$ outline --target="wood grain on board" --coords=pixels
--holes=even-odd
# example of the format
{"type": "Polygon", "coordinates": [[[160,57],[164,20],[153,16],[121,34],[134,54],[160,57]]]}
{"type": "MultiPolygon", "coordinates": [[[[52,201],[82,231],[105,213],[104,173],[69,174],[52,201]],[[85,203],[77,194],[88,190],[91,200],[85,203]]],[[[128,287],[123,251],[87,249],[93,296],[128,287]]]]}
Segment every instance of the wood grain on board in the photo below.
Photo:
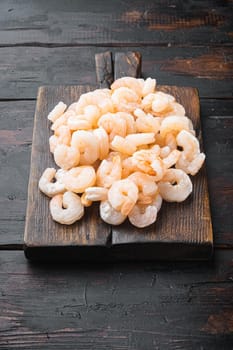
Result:
{"type": "MultiPolygon", "coordinates": [[[[49,129],[48,113],[58,101],[62,100],[67,104],[77,100],[81,94],[95,88],[90,86],[48,86],[39,89],[34,126],[31,160],[31,169],[29,181],[27,210],[25,230],[25,254],[30,259],[68,259],[94,261],[130,260],[179,259],[207,259],[211,257],[213,243],[211,219],[205,167],[192,179],[194,187],[193,192],[187,200],[181,203],[164,203],[155,224],[143,229],[138,229],[126,222],[119,226],[112,227],[102,222],[99,217],[97,205],[86,209],[84,218],[69,227],[55,223],[51,218],[49,211],[49,200],[38,190],[38,181],[44,169],[55,165],[49,149],[48,139],[51,133],[49,129]]],[[[166,86],[159,86],[158,88],[175,96],[178,102],[183,104],[197,131],[197,136],[202,144],[200,125],[200,110],[198,94],[196,89],[188,87],[166,86]]],[[[139,76],[141,60],[139,53],[128,52],[115,57],[115,79],[127,74],[127,70],[131,76],[139,76]]]]}

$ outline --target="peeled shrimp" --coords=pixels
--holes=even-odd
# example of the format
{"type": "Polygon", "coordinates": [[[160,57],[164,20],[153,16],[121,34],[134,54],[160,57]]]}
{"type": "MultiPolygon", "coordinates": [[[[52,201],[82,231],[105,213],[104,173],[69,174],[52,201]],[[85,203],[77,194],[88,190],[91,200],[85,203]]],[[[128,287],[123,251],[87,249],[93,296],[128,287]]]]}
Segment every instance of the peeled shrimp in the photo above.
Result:
{"type": "Polygon", "coordinates": [[[182,154],[176,164],[176,168],[178,169],[182,169],[184,171],[188,174],[194,175],[199,171],[203,164],[205,159],[205,154],[203,153],[198,153],[194,158],[192,161],[188,161],[182,154]]]}
{"type": "Polygon", "coordinates": [[[166,112],[165,116],[170,116],[174,115],[179,116],[185,116],[185,111],[184,107],[180,104],[176,102],[172,102],[171,104],[170,102],[170,106],[171,110],[167,113],[166,112]]]}
{"type": "Polygon", "coordinates": [[[184,170],[187,174],[195,175],[198,172],[202,165],[205,159],[205,157],[204,153],[200,153],[200,149],[199,142],[195,136],[184,130],[182,130],[177,136],[176,141],[177,139],[177,144],[183,148],[183,150],[179,159],[176,165],[176,168],[184,170]]]}
{"type": "Polygon", "coordinates": [[[67,123],[70,129],[74,131],[81,130],[91,130],[92,128],[92,122],[85,117],[85,115],[72,115],[68,118],[67,123]]]}
{"type": "Polygon", "coordinates": [[[87,106],[83,108],[83,114],[76,114],[70,115],[70,116],[67,121],[67,123],[69,126],[71,130],[90,130],[96,127],[97,125],[98,118],[100,117],[100,110],[97,106],[93,105],[87,105],[87,106]]]}
{"type": "Polygon", "coordinates": [[[71,139],[71,132],[70,128],[66,125],[62,125],[58,127],[57,127],[54,133],[54,135],[58,137],[58,144],[61,144],[70,145],[71,139]]]}
{"type": "Polygon", "coordinates": [[[58,118],[55,121],[52,125],[51,128],[51,130],[55,131],[57,128],[63,125],[67,125],[67,122],[68,118],[76,114],[75,113],[75,112],[71,110],[68,110],[58,118]]]}
{"type": "Polygon", "coordinates": [[[120,136],[116,135],[113,139],[110,145],[110,148],[113,150],[124,154],[131,155],[136,151],[136,147],[135,144],[134,144],[125,138],[124,138],[120,136]]]}
{"type": "Polygon", "coordinates": [[[118,78],[120,79],[115,80],[111,86],[111,90],[115,90],[123,87],[132,90],[140,97],[142,96],[142,91],[144,87],[144,81],[136,78],[125,76],[127,77],[118,78]]]}
{"type": "Polygon", "coordinates": [[[158,186],[157,186],[153,176],[152,176],[138,171],[133,173],[127,178],[134,182],[137,186],[140,194],[141,191],[143,195],[147,196],[151,196],[155,195],[158,189],[158,186]]]}
{"type": "Polygon", "coordinates": [[[154,117],[153,115],[144,113],[142,110],[138,109],[136,109],[134,113],[137,118],[135,124],[136,122],[136,128],[138,132],[152,132],[156,134],[159,130],[160,126],[160,118],[154,117]]]}
{"type": "Polygon", "coordinates": [[[192,191],[192,183],[189,177],[183,170],[177,169],[168,169],[165,174],[163,178],[159,183],[158,181],[159,192],[164,200],[171,202],[181,202],[185,200],[190,194],[192,191]]]}
{"type": "Polygon", "coordinates": [[[180,131],[176,138],[177,144],[177,145],[182,147],[183,149],[182,154],[186,159],[190,161],[194,159],[197,154],[200,153],[200,149],[199,142],[195,136],[191,134],[187,131],[185,130],[181,130],[183,131],[180,131]]]}
{"type": "Polygon", "coordinates": [[[97,171],[96,175],[97,177],[96,182],[98,186],[108,188],[116,181],[121,179],[122,169],[121,161],[121,157],[118,155],[114,156],[116,155],[111,156],[111,153],[108,158],[103,160],[102,161],[97,171]]]}
{"type": "Polygon", "coordinates": [[[58,182],[63,183],[63,178],[67,171],[63,169],[59,169],[56,171],[55,178],[58,182]]]}
{"type": "Polygon", "coordinates": [[[98,121],[98,125],[99,127],[103,127],[109,136],[109,140],[112,141],[115,136],[118,135],[124,137],[126,134],[127,127],[126,122],[123,118],[118,118],[117,114],[113,113],[108,113],[103,115],[102,115],[98,121]]]}
{"type": "Polygon", "coordinates": [[[127,217],[127,216],[122,214],[121,212],[114,209],[108,200],[104,200],[106,201],[101,201],[100,206],[100,216],[102,219],[104,221],[109,224],[114,225],[119,225],[124,222],[127,217]]]}
{"type": "Polygon", "coordinates": [[[59,194],[53,197],[50,202],[50,210],[53,220],[59,223],[68,225],[72,224],[76,221],[81,219],[84,214],[84,208],[78,195],[72,192],[67,191],[63,194],[59,194]]]}
{"type": "Polygon", "coordinates": [[[159,91],[154,94],[154,99],[152,103],[152,109],[154,113],[160,115],[165,113],[171,109],[171,103],[175,101],[174,97],[170,95],[159,91]]]}
{"type": "Polygon", "coordinates": [[[63,181],[64,184],[66,189],[73,192],[77,193],[81,193],[85,191],[85,189],[91,186],[94,186],[96,181],[96,176],[94,168],[91,166],[79,166],[73,168],[69,170],[64,174],[63,181]]]}
{"type": "Polygon", "coordinates": [[[163,115],[171,110],[171,106],[169,105],[175,101],[174,97],[170,95],[160,91],[158,91],[154,93],[150,93],[143,98],[142,103],[143,110],[147,112],[151,112],[157,116],[163,116],[163,115]]]}
{"type": "Polygon", "coordinates": [[[127,177],[132,173],[137,171],[140,169],[138,169],[136,164],[132,157],[127,157],[127,158],[122,160],[122,178],[126,178],[127,177]]]}
{"type": "Polygon", "coordinates": [[[111,99],[111,94],[110,90],[106,89],[96,89],[96,90],[89,92],[86,93],[81,95],[79,100],[76,105],[76,114],[83,114],[84,112],[84,108],[90,105],[94,105],[98,107],[100,111],[101,114],[104,114],[108,112],[113,112],[114,109],[112,100],[111,99]]]}
{"type": "Polygon", "coordinates": [[[67,105],[60,101],[53,109],[48,115],[48,119],[53,122],[60,117],[61,117],[61,116],[65,111],[67,107],[67,105]]]}
{"type": "Polygon", "coordinates": [[[107,199],[108,190],[106,188],[102,187],[93,186],[85,189],[86,197],[87,200],[94,201],[103,201],[107,199]]]}
{"type": "Polygon", "coordinates": [[[47,168],[43,173],[39,181],[39,189],[45,194],[49,197],[51,197],[55,195],[63,193],[66,190],[64,184],[59,181],[53,182],[52,181],[55,177],[56,173],[56,169],[52,168],[47,168]]]}
{"type": "Polygon", "coordinates": [[[171,133],[172,134],[176,136],[181,130],[187,130],[187,132],[190,128],[190,121],[187,117],[181,116],[169,116],[165,118],[162,121],[160,128],[160,133],[162,138],[165,138],[167,134],[171,133]]]}
{"type": "Polygon", "coordinates": [[[53,153],[54,153],[54,151],[57,146],[62,144],[65,145],[69,146],[70,145],[71,137],[71,132],[68,126],[64,125],[60,125],[62,126],[57,127],[55,133],[56,134],[51,135],[49,139],[50,152],[53,153]]]}
{"type": "Polygon", "coordinates": [[[161,159],[158,155],[159,151],[159,149],[157,153],[156,149],[151,149],[147,150],[142,150],[135,152],[132,156],[136,166],[142,171],[146,173],[155,177],[155,181],[157,181],[161,180],[164,174],[165,169],[163,163],[161,159]]]}
{"type": "Polygon", "coordinates": [[[99,147],[98,142],[95,136],[91,131],[81,130],[80,130],[73,132],[71,142],[71,146],[78,149],[80,153],[80,165],[90,165],[92,164],[98,159],[99,155],[99,147]]]}
{"type": "Polygon", "coordinates": [[[108,154],[109,150],[109,140],[108,135],[105,130],[104,128],[100,127],[93,130],[93,133],[96,138],[98,142],[99,159],[102,160],[106,158],[108,154]]]}
{"type": "Polygon", "coordinates": [[[81,196],[81,202],[84,207],[88,207],[92,205],[93,202],[90,200],[86,198],[86,194],[84,191],[81,196]]]}
{"type": "Polygon", "coordinates": [[[156,80],[151,78],[147,78],[144,82],[142,91],[142,95],[143,97],[151,93],[154,93],[155,91],[156,84],[156,80]]]}
{"type": "Polygon", "coordinates": [[[132,134],[136,132],[136,126],[134,118],[130,113],[124,112],[119,112],[115,113],[116,117],[124,120],[126,124],[126,134],[132,134]]]}
{"type": "Polygon", "coordinates": [[[125,137],[126,141],[128,141],[133,145],[136,147],[142,146],[143,145],[147,145],[151,144],[155,142],[155,137],[154,133],[137,133],[128,135],[125,137]]]}
{"type": "Polygon", "coordinates": [[[80,160],[80,154],[78,149],[74,147],[70,147],[66,145],[60,144],[62,145],[57,145],[57,146],[54,151],[54,160],[57,165],[61,168],[65,170],[68,170],[78,165],[80,160]]]}
{"type": "Polygon", "coordinates": [[[178,160],[180,156],[180,154],[181,152],[175,149],[176,150],[171,151],[169,155],[168,156],[163,158],[163,163],[167,169],[168,168],[169,168],[175,165],[178,160]]]}
{"type": "Polygon", "coordinates": [[[128,179],[122,179],[124,180],[120,180],[113,183],[108,192],[108,199],[110,203],[114,209],[120,211],[122,215],[128,215],[137,201],[138,197],[138,188],[133,181],[132,181],[128,179]]]}
{"type": "Polygon", "coordinates": [[[148,205],[136,204],[128,215],[128,218],[131,224],[139,228],[143,228],[148,226],[152,224],[156,221],[158,211],[156,207],[150,204],[148,205]]]}
{"type": "Polygon", "coordinates": [[[113,105],[117,111],[132,112],[137,108],[139,107],[140,99],[138,95],[131,89],[127,87],[121,87],[113,91],[112,96],[113,105]]]}

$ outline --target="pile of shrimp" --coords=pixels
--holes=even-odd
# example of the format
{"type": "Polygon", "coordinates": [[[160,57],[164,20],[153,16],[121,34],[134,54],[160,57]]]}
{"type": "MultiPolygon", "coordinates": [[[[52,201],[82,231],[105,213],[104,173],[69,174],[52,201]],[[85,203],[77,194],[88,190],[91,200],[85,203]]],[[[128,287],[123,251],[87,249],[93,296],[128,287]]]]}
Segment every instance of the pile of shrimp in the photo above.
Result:
{"type": "Polygon", "coordinates": [[[39,188],[46,196],[51,197],[50,210],[52,217],[56,222],[67,225],[72,224],[83,217],[85,207],[89,206],[94,202],[99,201],[100,216],[107,224],[118,225],[122,223],[128,218],[131,224],[137,227],[142,228],[154,223],[163,201],[176,202],[184,201],[192,191],[192,183],[189,175],[195,175],[201,167],[205,159],[205,155],[200,150],[199,142],[195,135],[192,122],[185,114],[184,108],[171,95],[157,90],[155,78],[139,79],[129,77],[124,77],[117,80],[112,84],[110,89],[99,89],[84,94],[67,108],[66,104],[59,102],[49,114],[48,118],[52,124],[51,129],[53,133],[49,140],[50,150],[59,169],[47,168],[42,175],[39,181],[39,188]]]}

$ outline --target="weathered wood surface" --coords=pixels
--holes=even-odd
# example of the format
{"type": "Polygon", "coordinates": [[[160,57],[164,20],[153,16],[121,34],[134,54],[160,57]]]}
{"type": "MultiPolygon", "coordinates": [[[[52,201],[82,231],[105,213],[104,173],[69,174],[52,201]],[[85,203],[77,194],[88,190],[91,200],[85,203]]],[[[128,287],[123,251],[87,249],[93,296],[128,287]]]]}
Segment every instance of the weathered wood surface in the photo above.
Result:
{"type": "Polygon", "coordinates": [[[113,82],[114,81],[113,76],[114,75],[113,70],[112,52],[110,51],[106,51],[106,52],[95,54],[96,77],[96,78],[99,88],[109,88],[109,87],[113,82]]]}
{"type": "Polygon", "coordinates": [[[160,0],[154,1],[150,0],[133,2],[127,1],[111,3],[105,0],[98,1],[98,7],[95,0],[84,1],[68,1],[64,2],[53,0],[40,0],[40,4],[26,0],[17,1],[1,0],[0,5],[0,45],[29,45],[36,46],[40,45],[49,46],[59,45],[63,46],[88,45],[110,46],[125,45],[126,47],[138,44],[142,46],[150,44],[164,46],[177,44],[182,45],[203,45],[207,44],[213,46],[220,44],[221,46],[230,44],[232,40],[232,1],[210,1],[212,0],[184,2],[177,0],[171,2],[160,0]]]}
{"type": "Polygon", "coordinates": [[[26,264],[22,252],[0,252],[0,348],[5,350],[12,349],[94,349],[132,349],[136,350],[167,349],[232,349],[232,311],[233,185],[233,169],[232,154],[233,150],[232,39],[232,0],[178,1],[147,0],[130,2],[101,0],[84,2],[79,0],[56,1],[2,0],[0,4],[0,111],[0,249],[22,248],[30,158],[34,109],[38,86],[46,84],[95,84],[94,55],[109,50],[113,51],[138,50],[143,54],[143,76],[154,76],[160,84],[197,87],[200,93],[201,115],[210,197],[215,246],[229,248],[218,251],[213,263],[119,264],[104,266],[38,266],[26,264]]]}
{"type": "MultiPolygon", "coordinates": [[[[95,63],[95,54],[104,52],[110,49],[105,47],[87,47],[51,48],[34,46],[32,47],[10,47],[0,48],[1,66],[0,95],[0,99],[21,99],[36,98],[38,87],[45,85],[59,85],[64,84],[79,85],[87,84],[92,85],[96,82],[95,63]]],[[[131,51],[140,51],[143,57],[142,66],[142,77],[155,77],[159,84],[167,85],[190,86],[197,88],[201,98],[232,98],[233,84],[233,47],[172,47],[159,47],[155,46],[143,47],[130,47],[131,51]]],[[[111,48],[111,52],[127,52],[129,48],[111,48]]]]}
{"type": "Polygon", "coordinates": [[[128,76],[136,78],[140,78],[141,76],[141,68],[142,60],[141,53],[136,51],[137,52],[116,52],[115,56],[114,73],[114,80],[118,79],[125,76],[128,76]]]}
{"type": "Polygon", "coordinates": [[[215,254],[214,261],[206,263],[127,263],[104,265],[46,265],[26,264],[21,252],[2,252],[0,256],[0,349],[56,349],[79,349],[94,350],[111,349],[115,350],[138,349],[148,350],[155,349],[181,349],[190,350],[195,349],[228,350],[232,349],[233,333],[233,264],[231,251],[218,250],[215,254]]]}

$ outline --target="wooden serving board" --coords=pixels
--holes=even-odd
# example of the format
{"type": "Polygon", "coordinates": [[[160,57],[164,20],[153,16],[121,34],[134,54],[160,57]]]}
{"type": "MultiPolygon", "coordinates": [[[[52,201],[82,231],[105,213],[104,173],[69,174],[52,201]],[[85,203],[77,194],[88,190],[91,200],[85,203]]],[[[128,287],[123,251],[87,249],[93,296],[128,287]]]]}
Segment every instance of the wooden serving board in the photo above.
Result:
{"type": "MultiPolygon", "coordinates": [[[[28,259],[37,260],[106,261],[137,260],[205,260],[211,257],[213,246],[213,240],[206,172],[204,166],[196,176],[192,177],[193,191],[187,200],[181,203],[163,203],[156,223],[146,228],[138,229],[132,226],[128,221],[118,226],[111,226],[103,222],[100,218],[97,204],[85,209],[85,216],[78,222],[70,226],[61,225],[53,221],[49,212],[49,199],[38,190],[38,180],[46,167],[56,167],[52,155],[49,151],[50,122],[46,119],[49,112],[61,99],[68,105],[77,100],[81,94],[97,87],[91,86],[47,86],[39,88],[35,116],[31,160],[31,167],[28,190],[28,198],[24,239],[25,245],[25,254],[28,259]]],[[[159,86],[159,90],[172,94],[176,99],[180,103],[185,107],[186,113],[192,120],[202,148],[199,99],[197,90],[191,87],[159,86]]],[[[115,58],[115,78],[126,75],[128,70],[127,64],[131,70],[130,75],[139,76],[137,63],[132,71],[132,58],[140,63],[140,55],[119,53],[115,58]]],[[[112,73],[109,54],[96,57],[97,73],[98,79],[102,86],[106,86],[106,81],[110,82],[112,73]],[[97,63],[102,60],[102,67],[97,63]]]]}

